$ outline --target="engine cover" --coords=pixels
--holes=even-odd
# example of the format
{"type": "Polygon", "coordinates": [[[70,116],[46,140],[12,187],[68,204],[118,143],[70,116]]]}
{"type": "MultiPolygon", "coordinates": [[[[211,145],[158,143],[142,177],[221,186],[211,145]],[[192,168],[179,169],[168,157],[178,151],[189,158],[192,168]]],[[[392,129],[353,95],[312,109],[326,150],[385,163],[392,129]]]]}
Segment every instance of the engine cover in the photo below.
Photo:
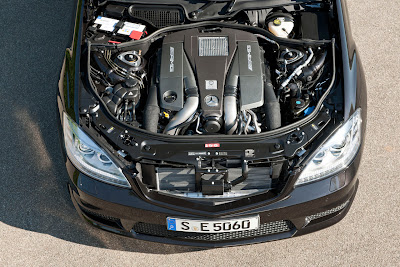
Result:
{"type": "Polygon", "coordinates": [[[217,120],[223,116],[223,107],[224,91],[228,73],[231,80],[236,80],[240,95],[240,101],[241,111],[262,106],[264,102],[263,91],[263,62],[257,38],[253,34],[243,31],[224,28],[213,31],[205,31],[197,28],[174,33],[165,37],[163,42],[160,75],[160,106],[165,109],[176,110],[182,109],[184,101],[184,90],[185,68],[192,68],[197,80],[200,97],[200,105],[204,118],[213,118],[217,120]],[[172,98],[168,98],[170,94],[174,94],[172,98]]]}

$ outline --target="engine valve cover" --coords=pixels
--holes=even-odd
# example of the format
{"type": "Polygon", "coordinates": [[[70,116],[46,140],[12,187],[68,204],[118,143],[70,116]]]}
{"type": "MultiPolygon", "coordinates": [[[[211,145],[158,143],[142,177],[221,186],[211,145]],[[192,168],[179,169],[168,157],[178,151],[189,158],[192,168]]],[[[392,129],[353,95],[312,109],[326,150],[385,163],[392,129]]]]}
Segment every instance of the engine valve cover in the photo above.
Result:
{"type": "Polygon", "coordinates": [[[177,32],[165,37],[163,42],[160,75],[160,84],[159,88],[161,108],[179,111],[184,106],[185,69],[192,68],[197,80],[200,97],[200,105],[204,117],[223,117],[223,109],[224,90],[228,72],[230,77],[237,82],[236,86],[240,91],[241,110],[255,108],[263,105],[264,101],[263,92],[263,63],[261,51],[256,36],[250,33],[238,30],[224,28],[217,31],[210,32],[194,29],[177,32]],[[171,102],[170,94],[174,96],[171,102]]]}

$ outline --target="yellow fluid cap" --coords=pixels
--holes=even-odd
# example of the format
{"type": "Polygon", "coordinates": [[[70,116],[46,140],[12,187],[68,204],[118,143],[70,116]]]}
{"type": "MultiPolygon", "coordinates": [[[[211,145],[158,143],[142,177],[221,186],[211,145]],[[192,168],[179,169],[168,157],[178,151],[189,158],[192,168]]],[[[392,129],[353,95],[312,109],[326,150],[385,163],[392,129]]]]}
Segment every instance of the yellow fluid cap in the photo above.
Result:
{"type": "Polygon", "coordinates": [[[282,23],[281,19],[278,18],[274,20],[273,23],[275,26],[280,26],[282,23]]]}

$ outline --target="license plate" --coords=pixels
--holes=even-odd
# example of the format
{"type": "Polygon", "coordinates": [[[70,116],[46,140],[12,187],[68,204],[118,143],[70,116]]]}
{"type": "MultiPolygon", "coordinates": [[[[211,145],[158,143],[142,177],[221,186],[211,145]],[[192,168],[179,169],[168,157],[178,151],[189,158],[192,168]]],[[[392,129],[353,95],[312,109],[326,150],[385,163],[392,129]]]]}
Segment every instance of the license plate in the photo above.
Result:
{"type": "Polygon", "coordinates": [[[260,224],[259,220],[259,216],[244,217],[232,219],[212,220],[199,220],[187,219],[179,218],[167,217],[167,229],[171,231],[191,232],[202,233],[210,233],[231,232],[247,230],[251,230],[258,229],[260,224]]]}

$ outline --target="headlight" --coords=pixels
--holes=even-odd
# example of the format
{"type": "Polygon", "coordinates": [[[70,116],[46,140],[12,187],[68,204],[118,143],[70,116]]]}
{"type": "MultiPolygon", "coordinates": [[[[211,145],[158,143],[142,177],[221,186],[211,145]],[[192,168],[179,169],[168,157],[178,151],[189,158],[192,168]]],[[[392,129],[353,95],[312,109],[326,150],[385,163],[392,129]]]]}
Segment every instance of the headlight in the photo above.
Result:
{"type": "Polygon", "coordinates": [[[64,114],[64,120],[63,124],[64,138],[67,155],[75,167],[89,176],[106,183],[118,186],[130,188],[131,187],[128,181],[122,172],[121,168],[117,167],[104,150],[97,145],[65,112],[64,114]]]}
{"type": "Polygon", "coordinates": [[[307,164],[297,180],[295,185],[299,185],[319,180],[335,174],[347,168],[351,163],[355,157],[361,145],[361,126],[362,122],[361,113],[361,109],[357,109],[355,113],[338,129],[318,151],[312,159],[307,164]]]}

